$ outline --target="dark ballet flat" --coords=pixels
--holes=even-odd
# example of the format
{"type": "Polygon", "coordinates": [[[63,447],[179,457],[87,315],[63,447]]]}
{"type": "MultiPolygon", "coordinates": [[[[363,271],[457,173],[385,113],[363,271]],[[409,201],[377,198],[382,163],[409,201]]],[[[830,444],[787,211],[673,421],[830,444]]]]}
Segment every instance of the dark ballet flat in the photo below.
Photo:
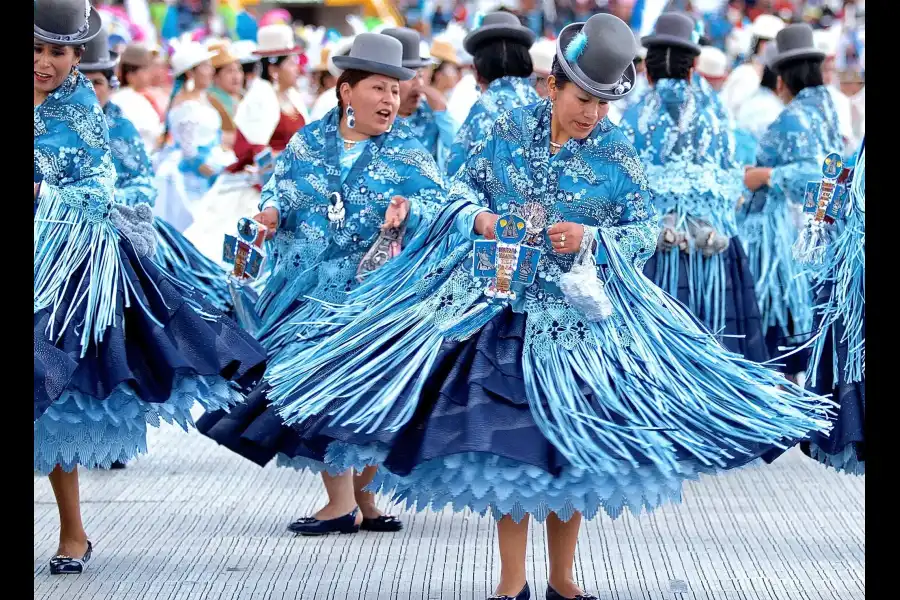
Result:
{"type": "Polygon", "coordinates": [[[116,461],[111,464],[110,469],[111,470],[118,470],[125,469],[127,465],[123,462],[119,461],[116,461]]]}
{"type": "Polygon", "coordinates": [[[320,536],[334,533],[343,534],[350,534],[357,533],[361,526],[355,523],[356,519],[357,510],[353,510],[350,514],[330,520],[320,520],[313,517],[306,517],[298,519],[289,525],[288,529],[295,534],[307,536],[320,536]]]}
{"type": "Polygon", "coordinates": [[[403,529],[403,523],[395,516],[383,515],[374,519],[364,518],[360,527],[362,530],[376,532],[396,532],[403,529]]]}
{"type": "Polygon", "coordinates": [[[506,595],[497,595],[491,596],[486,600],[530,600],[531,597],[530,588],[527,582],[521,592],[514,597],[506,595]]]}
{"type": "Polygon", "coordinates": [[[49,560],[50,575],[79,574],[83,573],[86,563],[90,560],[92,552],[92,544],[88,540],[86,552],[82,558],[78,559],[63,555],[57,555],[49,560]]]}
{"type": "Polygon", "coordinates": [[[589,594],[582,594],[577,596],[573,598],[567,598],[556,592],[553,588],[548,585],[546,595],[546,600],[599,600],[597,597],[589,594]]]}

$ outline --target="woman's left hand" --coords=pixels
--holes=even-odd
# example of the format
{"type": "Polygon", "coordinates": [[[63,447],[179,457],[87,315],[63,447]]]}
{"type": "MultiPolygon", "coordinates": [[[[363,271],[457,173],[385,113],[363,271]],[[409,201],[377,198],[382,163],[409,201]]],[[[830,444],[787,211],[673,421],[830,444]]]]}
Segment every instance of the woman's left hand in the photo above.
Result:
{"type": "Polygon", "coordinates": [[[584,233],[584,226],[580,224],[569,222],[562,222],[554,225],[548,229],[548,234],[555,252],[561,254],[566,254],[577,253],[580,249],[581,244],[584,233]]]}
{"type": "Polygon", "coordinates": [[[410,210],[410,204],[408,200],[401,196],[394,196],[391,200],[385,213],[385,220],[382,229],[385,230],[393,228],[399,228],[407,218],[410,210]]]}

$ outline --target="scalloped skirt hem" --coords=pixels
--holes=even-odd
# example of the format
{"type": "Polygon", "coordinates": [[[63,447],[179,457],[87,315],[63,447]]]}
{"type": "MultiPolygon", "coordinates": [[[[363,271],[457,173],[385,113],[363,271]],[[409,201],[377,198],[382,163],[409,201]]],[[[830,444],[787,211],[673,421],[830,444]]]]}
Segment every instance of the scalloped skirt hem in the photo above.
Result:
{"type": "Polygon", "coordinates": [[[241,394],[222,376],[179,376],[168,401],[161,404],[142,401],[127,384],[120,385],[110,396],[102,400],[74,391],[65,391],[34,424],[34,472],[47,475],[58,466],[68,473],[78,467],[107,469],[116,461],[125,462],[147,451],[146,435],[148,425],[158,427],[162,421],[181,426],[186,432],[194,423],[190,411],[197,401],[208,410],[227,409],[242,400],[241,394]]]}
{"type": "MultiPolygon", "coordinates": [[[[407,509],[419,512],[430,509],[438,512],[450,506],[455,513],[467,509],[482,516],[489,514],[498,520],[506,515],[519,523],[527,514],[541,523],[552,513],[565,522],[578,513],[590,521],[601,514],[615,520],[627,511],[636,516],[650,512],[666,504],[680,504],[682,497],[682,487],[685,481],[697,480],[700,474],[715,474],[723,471],[691,461],[678,462],[678,471],[663,476],[657,468],[649,466],[632,467],[621,465],[616,473],[599,474],[572,467],[564,467],[555,475],[535,466],[485,452],[467,452],[430,460],[416,466],[408,476],[398,476],[382,466],[389,450],[382,444],[357,445],[334,440],[320,460],[306,456],[291,457],[282,453],[277,456],[277,466],[335,475],[353,469],[360,471],[369,466],[379,466],[376,475],[366,491],[388,495],[407,509]]],[[[738,468],[754,468],[754,462],[738,468]]]]}

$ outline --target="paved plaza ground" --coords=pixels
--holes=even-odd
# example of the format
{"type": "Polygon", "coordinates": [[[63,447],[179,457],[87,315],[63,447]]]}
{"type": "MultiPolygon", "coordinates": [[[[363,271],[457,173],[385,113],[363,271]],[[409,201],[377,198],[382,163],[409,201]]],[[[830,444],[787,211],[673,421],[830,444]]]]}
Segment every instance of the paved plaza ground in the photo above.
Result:
{"type": "MultiPolygon", "coordinates": [[[[57,514],[47,478],[34,477],[34,600],[485,600],[500,570],[494,521],[469,513],[400,513],[407,527],[399,534],[364,533],[320,538],[296,537],[285,529],[292,518],[310,514],[323,502],[324,493],[317,477],[273,466],[260,469],[194,432],[187,434],[168,426],[150,433],[150,452],[121,471],[83,473],[82,481],[83,512],[96,551],[83,576],[50,577],[46,563],[56,546],[57,514]]],[[[636,518],[628,514],[615,521],[601,517],[583,526],[576,561],[577,576],[586,588],[605,600],[863,600],[865,596],[865,478],[841,475],[820,466],[794,450],[771,466],[755,467],[686,485],[683,503],[636,518]]],[[[527,572],[535,600],[543,600],[548,570],[543,529],[532,526],[527,572]]]]}

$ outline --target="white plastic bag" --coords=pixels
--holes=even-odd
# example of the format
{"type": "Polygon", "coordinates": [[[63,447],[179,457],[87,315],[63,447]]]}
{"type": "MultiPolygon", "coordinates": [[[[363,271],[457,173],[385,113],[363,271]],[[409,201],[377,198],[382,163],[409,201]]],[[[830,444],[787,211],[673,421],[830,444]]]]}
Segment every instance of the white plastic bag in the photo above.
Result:
{"type": "Polygon", "coordinates": [[[602,321],[612,315],[613,309],[611,302],[605,292],[604,282],[598,277],[596,267],[596,260],[591,250],[594,235],[585,227],[585,236],[587,243],[583,243],[570,271],[560,277],[559,286],[569,304],[583,313],[590,322],[602,321]]]}

